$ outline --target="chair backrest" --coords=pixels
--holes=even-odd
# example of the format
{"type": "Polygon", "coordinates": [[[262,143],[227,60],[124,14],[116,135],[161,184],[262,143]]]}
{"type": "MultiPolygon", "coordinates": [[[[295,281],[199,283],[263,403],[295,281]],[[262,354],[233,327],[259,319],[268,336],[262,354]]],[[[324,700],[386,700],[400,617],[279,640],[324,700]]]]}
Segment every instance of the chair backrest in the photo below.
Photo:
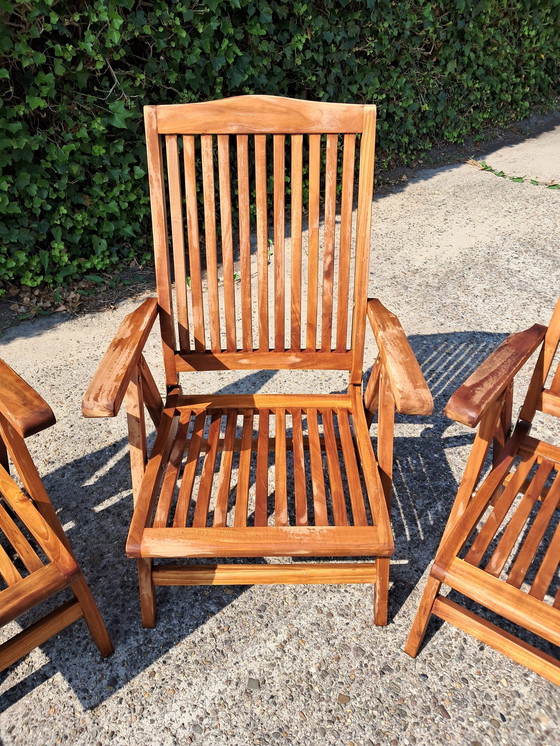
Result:
{"type": "Polygon", "coordinates": [[[560,364],[555,364],[555,358],[560,342],[560,297],[556,304],[530,384],[526,398],[520,414],[520,418],[530,422],[533,418],[535,411],[539,410],[547,414],[560,417],[560,364]]]}
{"type": "Polygon", "coordinates": [[[174,385],[178,370],[320,368],[349,370],[351,383],[361,382],[369,263],[376,106],[312,102],[269,96],[243,96],[202,103],[145,107],[145,119],[157,282],[167,382],[174,385]],[[357,211],[353,211],[356,186],[358,190],[357,211]]]}

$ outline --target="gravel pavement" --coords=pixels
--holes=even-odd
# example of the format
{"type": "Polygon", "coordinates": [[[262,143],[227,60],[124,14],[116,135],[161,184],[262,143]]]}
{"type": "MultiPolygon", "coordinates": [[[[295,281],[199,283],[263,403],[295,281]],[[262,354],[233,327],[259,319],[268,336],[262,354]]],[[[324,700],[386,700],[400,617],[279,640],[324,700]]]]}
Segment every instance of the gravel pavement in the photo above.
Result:
{"type": "MultiPolygon", "coordinates": [[[[139,302],[126,301],[116,309],[79,317],[55,316],[13,326],[0,339],[0,355],[30,381],[53,407],[58,421],[54,427],[29,439],[29,446],[94,593],[116,646],[115,654],[102,662],[81,621],[0,676],[0,742],[9,745],[92,744],[136,745],[215,744],[469,744],[559,744],[560,695],[556,687],[451,626],[432,623],[429,638],[415,661],[404,654],[402,649],[473,438],[473,432],[443,418],[442,409],[452,391],[506,334],[548,320],[560,288],[560,191],[538,184],[512,182],[508,177],[526,176],[536,181],[560,180],[560,117],[549,118],[546,132],[483,156],[504,178],[462,163],[431,170],[418,170],[400,187],[375,199],[370,291],[400,317],[433,392],[436,410],[430,418],[397,418],[393,515],[396,549],[393,559],[389,625],[383,629],[373,627],[371,586],[274,586],[158,589],[159,621],[155,630],[144,630],[140,623],[134,562],[123,557],[131,506],[125,418],[87,421],[80,417],[80,398],[121,318],[139,302]]],[[[302,372],[250,373],[240,385],[239,374],[223,373],[188,380],[189,391],[234,390],[241,385],[264,391],[299,389],[302,372]]],[[[316,373],[309,384],[316,390],[338,390],[343,382],[333,373],[316,373]]],[[[161,371],[158,335],[151,335],[146,354],[157,376],[161,371]]],[[[368,339],[365,361],[373,361],[374,343],[368,339]]],[[[556,427],[543,424],[546,433],[559,435],[556,427]]]]}

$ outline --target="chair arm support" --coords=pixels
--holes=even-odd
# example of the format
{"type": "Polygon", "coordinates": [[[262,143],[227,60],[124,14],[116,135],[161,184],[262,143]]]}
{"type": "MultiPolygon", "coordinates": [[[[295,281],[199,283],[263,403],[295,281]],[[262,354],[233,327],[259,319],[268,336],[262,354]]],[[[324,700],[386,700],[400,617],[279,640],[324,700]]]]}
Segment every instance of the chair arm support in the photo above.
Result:
{"type": "Polygon", "coordinates": [[[25,438],[42,430],[54,424],[56,420],[53,411],[37,392],[18,375],[8,364],[0,359],[0,412],[21,437],[25,438]]]}
{"type": "Polygon", "coordinates": [[[543,340],[547,329],[544,325],[535,324],[527,330],[508,336],[455,392],[449,400],[444,410],[446,416],[470,427],[476,427],[487,409],[504,391],[513,380],[516,374],[527,361],[543,340]]]}
{"type": "Polygon", "coordinates": [[[141,356],[144,346],[158,313],[157,298],[149,298],[123,320],[115,336],[111,342],[82,400],[82,414],[86,417],[112,417],[118,414],[129,383],[141,356]]]}
{"type": "Polygon", "coordinates": [[[407,414],[430,415],[433,410],[433,400],[415,356],[411,348],[404,331],[397,317],[385,308],[378,299],[368,299],[367,308],[368,317],[377,343],[380,358],[389,381],[389,385],[394,399],[396,408],[399,413],[407,414]]]}

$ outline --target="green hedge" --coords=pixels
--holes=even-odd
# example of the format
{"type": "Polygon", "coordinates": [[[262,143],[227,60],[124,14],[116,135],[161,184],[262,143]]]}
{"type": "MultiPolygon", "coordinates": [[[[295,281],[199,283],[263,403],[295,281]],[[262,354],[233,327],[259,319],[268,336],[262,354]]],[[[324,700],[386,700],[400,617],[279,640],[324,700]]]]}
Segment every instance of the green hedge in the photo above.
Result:
{"type": "Polygon", "coordinates": [[[149,253],[149,221],[141,107],[146,103],[188,102],[243,93],[266,93],[335,101],[374,101],[379,107],[378,145],[381,165],[406,163],[438,141],[456,142],[490,124],[503,125],[539,109],[551,108],[559,92],[560,0],[459,0],[444,2],[425,0],[385,0],[362,2],[291,2],[231,0],[133,2],[128,0],[58,2],[54,0],[0,1],[0,83],[2,90],[0,121],[0,280],[57,285],[86,273],[109,269],[149,253]]]}

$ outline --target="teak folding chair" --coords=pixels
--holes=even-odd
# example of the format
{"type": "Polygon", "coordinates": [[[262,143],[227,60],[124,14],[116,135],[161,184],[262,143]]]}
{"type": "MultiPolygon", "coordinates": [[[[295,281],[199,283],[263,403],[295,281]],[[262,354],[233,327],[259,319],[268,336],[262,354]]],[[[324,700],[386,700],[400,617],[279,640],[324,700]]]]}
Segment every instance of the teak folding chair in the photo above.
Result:
{"type": "Polygon", "coordinates": [[[46,615],[0,645],[0,671],[4,670],[25,655],[74,622],[83,617],[101,654],[106,657],[113,649],[106,628],[27,448],[23,439],[48,427],[56,422],[52,411],[46,402],[4,362],[0,360],[0,626],[5,625],[65,588],[72,590],[74,598],[65,602],[46,615]],[[8,473],[8,454],[19,475],[27,494],[20,489],[8,473]]]}
{"type": "Polygon", "coordinates": [[[309,102],[269,96],[245,96],[212,102],[144,108],[157,280],[157,299],[148,299],[124,321],[86,393],[82,409],[86,416],[115,416],[126,395],[135,508],[125,551],[138,561],[143,625],[155,625],[154,585],[286,583],[376,583],[374,622],[386,625],[389,564],[393,543],[389,517],[394,411],[429,414],[432,400],[399,321],[376,300],[367,300],[376,107],[309,102]],[[348,370],[348,393],[299,394],[190,395],[179,388],[178,374],[224,369],[287,369],[348,370]],[[296,557],[374,557],[371,563],[212,564],[152,565],[155,558],[255,558],[296,557]],[[159,315],[168,394],[163,405],[141,352],[148,334],[159,315]],[[363,400],[362,374],[366,314],[378,340],[379,354],[363,400]],[[144,402],[156,424],[157,435],[148,461],[143,416],[144,402]],[[379,450],[376,458],[368,432],[368,419],[379,401],[379,450]],[[359,159],[357,218],[353,227],[355,171],[359,159]],[[168,232],[170,228],[175,287],[173,308],[168,232]]]}
{"type": "Polygon", "coordinates": [[[412,657],[417,654],[431,614],[453,624],[559,685],[560,660],[439,593],[442,583],[512,623],[555,645],[560,645],[560,593],[558,571],[560,560],[560,447],[531,436],[530,431],[537,410],[555,417],[560,417],[560,366],[553,364],[560,337],[560,299],[548,328],[537,324],[525,331],[508,337],[452,396],[445,410],[448,417],[471,427],[479,426],[463,477],[414,622],[405,649],[412,657]],[[510,434],[514,377],[540,345],[540,352],[517,423],[510,434]],[[481,479],[484,461],[493,442],[494,446],[492,469],[481,479]]]}

